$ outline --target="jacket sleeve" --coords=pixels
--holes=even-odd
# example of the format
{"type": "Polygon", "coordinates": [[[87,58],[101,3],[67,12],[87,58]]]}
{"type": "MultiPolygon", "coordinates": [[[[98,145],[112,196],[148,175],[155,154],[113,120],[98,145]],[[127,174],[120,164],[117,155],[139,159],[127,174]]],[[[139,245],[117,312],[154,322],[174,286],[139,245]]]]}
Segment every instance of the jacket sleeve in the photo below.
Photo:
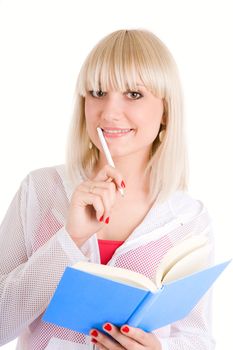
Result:
{"type": "Polygon", "coordinates": [[[159,338],[162,346],[162,350],[215,350],[215,342],[212,336],[211,331],[211,321],[210,317],[211,311],[211,293],[208,293],[191,312],[188,317],[171,325],[170,330],[170,336],[166,338],[159,338]]]}
{"type": "Polygon", "coordinates": [[[28,243],[26,238],[31,235],[27,230],[27,217],[28,177],[22,183],[10,206],[0,227],[0,346],[10,341],[18,336],[25,327],[26,327],[44,311],[48,304],[52,296],[66,266],[70,265],[79,260],[87,260],[81,251],[76,246],[63,227],[35,252],[30,257],[27,247],[28,243]]]}
{"type": "MultiPolygon", "coordinates": [[[[170,325],[170,334],[166,337],[159,337],[159,332],[154,332],[159,338],[162,346],[162,350],[211,350],[215,349],[215,342],[212,333],[212,289],[204,295],[204,296],[189,314],[187,317],[170,325]]],[[[186,222],[187,234],[191,233],[201,235],[207,236],[211,247],[211,249],[207,258],[209,265],[212,265],[214,261],[214,239],[211,220],[209,214],[203,204],[199,201],[194,203],[194,207],[190,206],[184,203],[185,210],[183,207],[182,212],[186,211],[185,215],[187,218],[187,211],[193,210],[197,219],[198,224],[193,227],[188,220],[186,222]]],[[[182,222],[182,215],[179,215],[179,209],[173,208],[176,217],[180,217],[182,222]]]]}

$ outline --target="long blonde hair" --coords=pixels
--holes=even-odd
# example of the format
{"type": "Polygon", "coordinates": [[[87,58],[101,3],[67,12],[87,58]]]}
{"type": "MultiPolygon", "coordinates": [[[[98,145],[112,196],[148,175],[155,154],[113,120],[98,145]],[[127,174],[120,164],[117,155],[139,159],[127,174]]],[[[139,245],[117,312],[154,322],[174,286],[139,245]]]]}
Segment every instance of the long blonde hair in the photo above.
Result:
{"type": "Polygon", "coordinates": [[[91,90],[99,90],[108,91],[110,87],[120,91],[135,90],[139,78],[146,88],[158,97],[163,98],[164,108],[164,115],[166,122],[164,137],[161,143],[158,135],[152,144],[151,157],[145,172],[150,174],[149,178],[150,198],[161,203],[177,190],[186,190],[188,181],[188,164],[184,128],[183,101],[182,92],[178,70],[175,61],[166,46],[152,33],[146,30],[118,30],[105,37],[95,46],[86,59],[82,67],[76,84],[74,113],[70,128],[67,147],[66,166],[68,177],[75,188],[78,177],[88,178],[99,157],[99,151],[94,145],[90,151],[89,146],[90,140],[86,130],[84,107],[86,93],[91,90]]]}

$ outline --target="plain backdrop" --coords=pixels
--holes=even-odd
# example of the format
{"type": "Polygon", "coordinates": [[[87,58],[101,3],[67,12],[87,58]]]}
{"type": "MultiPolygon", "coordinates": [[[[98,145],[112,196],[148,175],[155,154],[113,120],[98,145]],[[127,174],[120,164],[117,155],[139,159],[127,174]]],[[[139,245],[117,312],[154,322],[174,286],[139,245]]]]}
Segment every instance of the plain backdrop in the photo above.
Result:
{"type": "MultiPolygon", "coordinates": [[[[232,257],[232,187],[233,169],[232,165],[233,135],[232,91],[233,77],[233,27],[231,1],[221,0],[172,1],[167,0],[153,1],[101,0],[95,1],[55,0],[6,0],[0,2],[0,152],[1,161],[0,182],[0,219],[2,220],[13,196],[27,173],[34,169],[63,163],[68,128],[72,112],[75,82],[82,63],[89,51],[98,40],[113,30],[124,28],[143,28],[151,30],[160,37],[172,52],[179,67],[184,92],[190,164],[190,194],[196,198],[202,200],[207,207],[213,220],[216,244],[216,261],[219,262],[232,257]]],[[[231,326],[233,288],[231,284],[233,268],[232,263],[215,284],[214,297],[213,328],[218,350],[228,349],[232,347],[231,326]]],[[[15,348],[15,340],[1,348],[10,350],[15,348]]]]}

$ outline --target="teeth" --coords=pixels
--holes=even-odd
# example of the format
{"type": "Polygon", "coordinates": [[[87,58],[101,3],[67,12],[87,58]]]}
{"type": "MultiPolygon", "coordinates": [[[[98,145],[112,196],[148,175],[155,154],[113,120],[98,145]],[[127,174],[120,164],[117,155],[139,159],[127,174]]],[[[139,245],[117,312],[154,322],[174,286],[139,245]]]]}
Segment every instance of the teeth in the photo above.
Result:
{"type": "Polygon", "coordinates": [[[131,129],[127,129],[115,130],[105,130],[103,129],[105,133],[111,134],[122,133],[126,133],[130,131],[131,131],[131,129]]]}

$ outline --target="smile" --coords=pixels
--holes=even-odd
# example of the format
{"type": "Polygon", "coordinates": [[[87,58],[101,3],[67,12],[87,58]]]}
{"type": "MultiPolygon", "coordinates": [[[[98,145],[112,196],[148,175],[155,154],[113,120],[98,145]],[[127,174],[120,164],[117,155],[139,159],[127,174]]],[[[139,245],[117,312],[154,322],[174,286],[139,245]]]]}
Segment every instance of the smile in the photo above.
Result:
{"type": "Polygon", "coordinates": [[[126,133],[132,130],[133,129],[110,129],[112,130],[108,129],[103,129],[102,128],[103,132],[111,134],[109,133],[126,133]]]}
{"type": "Polygon", "coordinates": [[[103,132],[105,137],[120,137],[128,135],[133,129],[110,129],[112,130],[108,129],[102,129],[103,132]]]}

